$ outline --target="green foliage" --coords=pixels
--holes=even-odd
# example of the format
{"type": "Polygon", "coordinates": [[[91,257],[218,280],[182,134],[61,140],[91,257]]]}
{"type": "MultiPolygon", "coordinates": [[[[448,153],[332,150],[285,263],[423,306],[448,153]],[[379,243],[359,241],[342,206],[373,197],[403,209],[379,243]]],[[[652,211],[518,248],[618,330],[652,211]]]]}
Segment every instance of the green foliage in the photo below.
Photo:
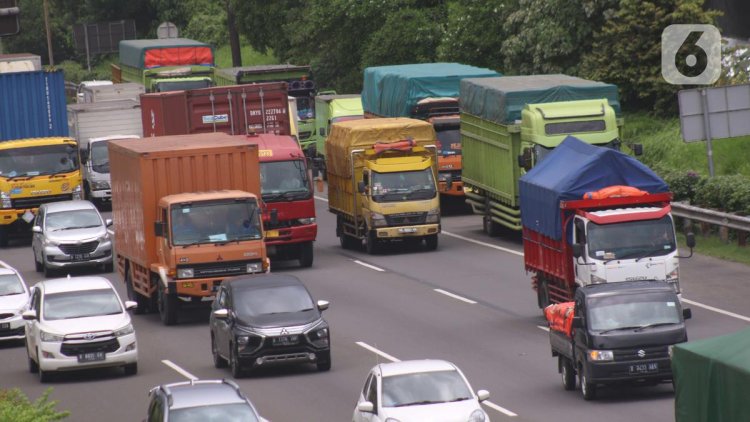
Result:
{"type": "Polygon", "coordinates": [[[750,195],[750,179],[741,175],[734,175],[730,176],[718,176],[706,179],[702,185],[700,190],[696,191],[694,204],[701,207],[714,209],[727,212],[750,213],[750,195]]]}
{"type": "MultiPolygon", "coordinates": [[[[270,49],[265,53],[261,53],[253,48],[247,43],[243,41],[241,49],[242,65],[247,66],[273,64],[277,64],[280,62],[274,56],[272,51],[270,49]]],[[[216,49],[216,53],[215,57],[217,67],[221,68],[232,67],[232,59],[229,45],[225,45],[216,49]]]]}
{"type": "Polygon", "coordinates": [[[29,422],[43,422],[61,420],[69,416],[70,411],[56,411],[57,401],[50,401],[48,396],[52,393],[52,388],[48,388],[38,399],[31,403],[27,396],[19,389],[16,388],[8,390],[0,390],[0,421],[29,422]]]}
{"type": "Polygon", "coordinates": [[[428,62],[434,62],[437,58],[436,51],[442,37],[443,29],[440,23],[444,20],[444,9],[440,8],[427,9],[403,8],[388,15],[382,27],[371,35],[362,54],[362,67],[393,64],[402,64],[428,62]]]}
{"type": "Polygon", "coordinates": [[[189,10],[192,12],[189,16],[182,32],[181,36],[201,41],[212,44],[218,47],[228,43],[228,32],[226,16],[226,10],[224,7],[224,2],[207,2],[204,0],[189,0],[184,2],[189,10]]]}

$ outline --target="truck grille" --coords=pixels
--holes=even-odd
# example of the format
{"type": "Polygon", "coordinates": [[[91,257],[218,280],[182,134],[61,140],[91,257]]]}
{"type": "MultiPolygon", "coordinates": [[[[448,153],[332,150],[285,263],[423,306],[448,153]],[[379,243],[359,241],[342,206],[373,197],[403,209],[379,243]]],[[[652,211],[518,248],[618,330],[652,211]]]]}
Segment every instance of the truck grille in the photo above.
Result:
{"type": "Polygon", "coordinates": [[[241,261],[223,261],[200,264],[178,265],[176,269],[192,268],[193,270],[194,278],[199,278],[222,277],[247,274],[247,266],[248,264],[261,261],[255,260],[243,260],[241,261]]]}
{"type": "Polygon", "coordinates": [[[86,353],[99,352],[110,353],[114,352],[120,348],[119,341],[115,338],[107,340],[83,343],[63,343],[61,347],[61,354],[68,356],[77,356],[86,353]]]}
{"type": "Polygon", "coordinates": [[[389,226],[414,225],[419,224],[424,224],[426,220],[427,213],[423,212],[415,212],[411,213],[407,213],[391,214],[385,215],[386,221],[389,226]]]}
{"type": "Polygon", "coordinates": [[[98,240],[86,242],[79,244],[59,244],[59,249],[63,252],[68,255],[81,254],[89,254],[96,250],[99,244],[98,240]]]}
{"type": "Polygon", "coordinates": [[[33,208],[38,208],[41,204],[60,201],[68,200],[72,200],[72,194],[64,194],[60,195],[54,195],[33,197],[19,198],[11,198],[12,208],[16,209],[33,208]]]}
{"type": "Polygon", "coordinates": [[[668,358],[668,351],[667,346],[658,346],[654,347],[645,347],[637,349],[614,350],[614,361],[623,361],[644,360],[664,358],[668,358]],[[638,352],[642,350],[644,355],[640,356],[638,352]]]}

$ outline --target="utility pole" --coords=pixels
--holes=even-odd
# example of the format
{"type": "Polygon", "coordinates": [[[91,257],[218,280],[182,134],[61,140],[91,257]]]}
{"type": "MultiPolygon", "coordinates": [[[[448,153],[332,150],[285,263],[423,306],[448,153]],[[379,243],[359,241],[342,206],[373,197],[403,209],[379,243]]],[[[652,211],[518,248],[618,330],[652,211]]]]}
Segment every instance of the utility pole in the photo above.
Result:
{"type": "Polygon", "coordinates": [[[238,67],[242,65],[240,43],[240,39],[236,23],[235,7],[232,0],[226,0],[227,20],[228,29],[232,59],[232,67],[238,67]]]}
{"type": "Polygon", "coordinates": [[[49,23],[49,19],[48,0],[43,0],[43,9],[44,17],[46,32],[48,49],[49,61],[49,66],[54,66],[54,62],[52,46],[52,42],[51,31],[49,23]]]}

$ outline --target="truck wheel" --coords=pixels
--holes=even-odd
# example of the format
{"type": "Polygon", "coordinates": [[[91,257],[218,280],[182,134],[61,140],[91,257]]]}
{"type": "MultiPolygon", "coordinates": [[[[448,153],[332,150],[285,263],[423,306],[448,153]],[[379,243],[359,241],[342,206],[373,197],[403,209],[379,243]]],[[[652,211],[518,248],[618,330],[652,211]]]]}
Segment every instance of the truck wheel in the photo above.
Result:
{"type": "Polygon", "coordinates": [[[300,266],[304,268],[308,268],[312,266],[313,262],[313,241],[303,243],[300,247],[300,253],[299,258],[300,266]]]}
{"type": "Polygon", "coordinates": [[[576,385],[576,378],[574,368],[572,362],[568,359],[562,356],[559,356],[560,373],[562,378],[563,386],[566,391],[570,391],[575,389],[576,385]]]}
{"type": "Polygon", "coordinates": [[[438,236],[439,235],[435,234],[434,235],[430,235],[425,237],[425,241],[426,249],[429,251],[433,251],[437,249],[438,245],[438,236]]]}
{"type": "Polygon", "coordinates": [[[485,233],[492,237],[498,236],[500,233],[500,225],[493,221],[490,216],[485,216],[483,222],[483,229],[485,233]]]}
{"type": "Polygon", "coordinates": [[[548,285],[546,280],[539,279],[537,285],[538,306],[543,310],[550,304],[549,296],[549,292],[548,285]]]}
{"type": "Polygon", "coordinates": [[[377,233],[373,230],[368,230],[366,241],[366,252],[369,254],[376,254],[380,251],[379,242],[377,238],[377,233]]]}
{"type": "Polygon", "coordinates": [[[158,287],[158,308],[163,325],[175,325],[177,321],[178,299],[176,295],[164,292],[164,288],[158,287]]]}
{"type": "Polygon", "coordinates": [[[596,397],[597,391],[596,384],[589,382],[588,378],[584,370],[580,370],[580,378],[579,383],[580,381],[582,395],[585,401],[594,400],[596,397]]]}
{"type": "Polygon", "coordinates": [[[347,235],[345,233],[342,216],[337,215],[337,220],[336,233],[339,238],[340,244],[343,249],[354,249],[356,246],[354,239],[347,235]]]}

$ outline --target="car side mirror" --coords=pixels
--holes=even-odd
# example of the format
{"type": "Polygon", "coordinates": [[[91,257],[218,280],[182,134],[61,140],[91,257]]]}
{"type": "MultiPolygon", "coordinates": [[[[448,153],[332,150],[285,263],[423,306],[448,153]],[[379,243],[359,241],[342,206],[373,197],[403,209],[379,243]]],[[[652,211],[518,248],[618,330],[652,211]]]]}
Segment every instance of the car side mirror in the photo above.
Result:
{"type": "Polygon", "coordinates": [[[686,243],[689,248],[692,249],[696,246],[696,242],[694,233],[690,232],[686,234],[686,243]]]}
{"type": "Polygon", "coordinates": [[[39,226],[33,226],[32,228],[32,232],[35,233],[42,233],[42,228],[39,226]]]}
{"type": "Polygon", "coordinates": [[[317,303],[317,307],[319,311],[324,311],[328,309],[330,304],[328,301],[324,300],[318,300],[317,303]]]}
{"type": "Polygon", "coordinates": [[[137,302],[133,301],[125,301],[124,306],[125,304],[125,309],[128,311],[135,310],[138,306],[137,302]]]}
{"type": "Polygon", "coordinates": [[[229,311],[226,309],[220,309],[213,311],[213,313],[214,317],[221,320],[225,320],[228,319],[229,315],[229,311]]]}
{"type": "Polygon", "coordinates": [[[582,317],[578,316],[574,316],[572,322],[572,327],[581,329],[584,328],[583,321],[582,317]]]}
{"type": "Polygon", "coordinates": [[[358,181],[358,191],[360,194],[364,194],[366,190],[366,186],[364,181],[360,181],[359,183],[358,181]]]}
{"type": "Polygon", "coordinates": [[[361,412],[368,413],[374,413],[374,406],[372,402],[366,401],[364,402],[360,402],[357,406],[357,410],[361,412]]]}
{"type": "Polygon", "coordinates": [[[113,224],[113,220],[111,219],[106,219],[105,222],[105,226],[107,227],[111,227],[113,224]]]}
{"type": "Polygon", "coordinates": [[[571,244],[572,252],[572,253],[575,258],[579,258],[582,256],[583,252],[583,245],[577,243],[572,245],[571,244]]]}
{"type": "Polygon", "coordinates": [[[517,159],[518,165],[521,168],[525,168],[526,166],[526,160],[524,156],[525,155],[518,155],[517,159]]]}
{"type": "Polygon", "coordinates": [[[490,396],[490,392],[487,390],[482,389],[482,390],[477,391],[477,397],[480,403],[481,402],[488,400],[490,396]]]}
{"type": "Polygon", "coordinates": [[[36,320],[37,318],[37,314],[35,310],[27,310],[22,313],[22,319],[27,321],[36,320]]]}
{"type": "Polygon", "coordinates": [[[155,236],[160,237],[164,237],[166,232],[165,227],[165,223],[163,222],[158,221],[154,223],[154,230],[155,236]]]}
{"type": "Polygon", "coordinates": [[[690,308],[684,308],[682,312],[683,314],[683,318],[686,319],[691,319],[692,317],[692,312],[690,308]]]}

